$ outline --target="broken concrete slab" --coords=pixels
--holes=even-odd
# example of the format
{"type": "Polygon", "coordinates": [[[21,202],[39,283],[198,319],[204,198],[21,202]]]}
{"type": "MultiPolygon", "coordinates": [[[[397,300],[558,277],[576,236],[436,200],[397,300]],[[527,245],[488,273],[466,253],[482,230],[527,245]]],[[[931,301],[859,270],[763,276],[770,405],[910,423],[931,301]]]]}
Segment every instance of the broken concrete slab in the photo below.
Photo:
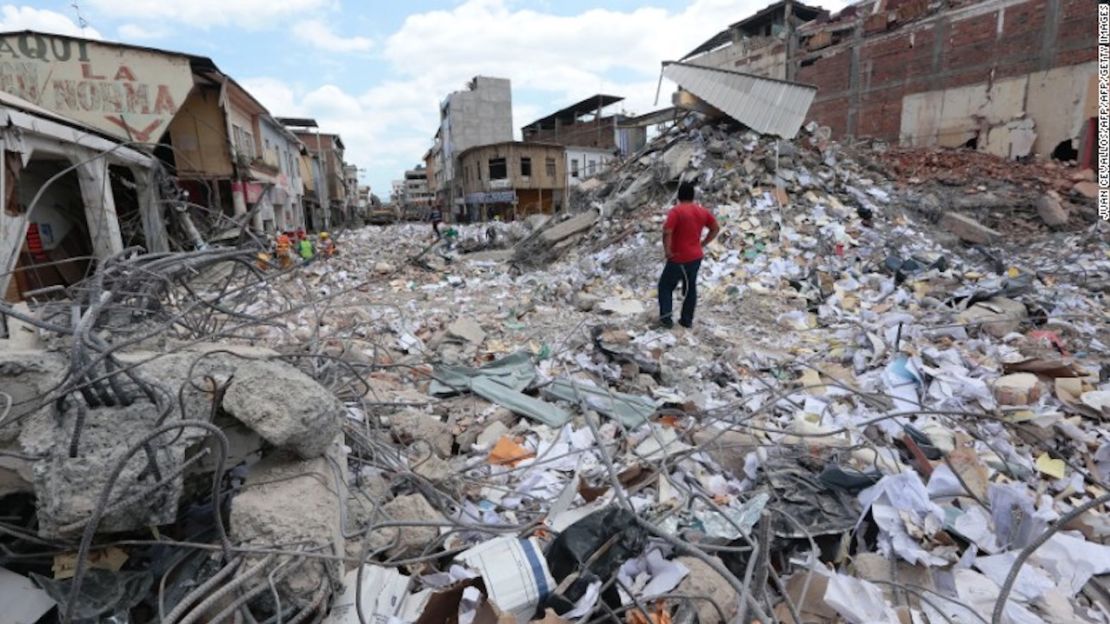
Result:
{"type": "Polygon", "coordinates": [[[1036,374],[1023,372],[1005,375],[995,380],[992,385],[994,396],[1000,405],[1013,406],[1025,406],[1036,402],[1041,395],[1039,382],[1036,374]]]}
{"type": "Polygon", "coordinates": [[[962,241],[978,244],[991,244],[1001,238],[1001,233],[985,226],[968,216],[951,212],[947,212],[942,216],[940,224],[947,230],[959,237],[962,241]]]}
{"type": "Polygon", "coordinates": [[[1098,197],[1099,187],[1097,183],[1093,181],[1083,181],[1074,185],[1073,190],[1076,193],[1090,199],[1094,199],[1098,197]]]}
{"type": "MultiPolygon", "coordinates": [[[[382,527],[376,529],[371,526],[368,539],[370,553],[379,553],[383,551],[390,557],[395,558],[408,555],[415,555],[430,547],[439,535],[439,529],[435,526],[382,527]]],[[[431,505],[422,494],[412,494],[397,497],[380,508],[381,513],[376,522],[431,522],[442,521],[443,517],[437,509],[431,505]]]]}
{"type": "Polygon", "coordinates": [[[988,300],[979,302],[960,313],[957,318],[959,322],[970,327],[978,327],[989,335],[1000,338],[1019,329],[1022,323],[1028,316],[1028,311],[1023,303],[1004,297],[994,297],[988,300]]]}
{"type": "Polygon", "coordinates": [[[747,454],[756,449],[760,446],[760,440],[747,433],[730,430],[724,430],[710,427],[695,431],[693,435],[694,442],[700,447],[715,461],[723,468],[730,471],[736,478],[743,478],[747,454]]]}
{"type": "Polygon", "coordinates": [[[692,142],[682,141],[673,145],[662,154],[662,161],[665,167],[665,176],[667,181],[672,181],[680,179],[679,178],[689,165],[696,151],[696,147],[692,142]]]}
{"type": "Polygon", "coordinates": [[[485,340],[486,334],[479,323],[473,319],[468,317],[456,319],[447,329],[448,336],[474,344],[480,344],[485,340]]]}
{"type": "Polygon", "coordinates": [[[597,213],[591,210],[570,218],[545,229],[540,235],[541,239],[549,244],[553,244],[591,228],[597,221],[597,213]]]}
{"type": "Polygon", "coordinates": [[[1039,198],[1036,205],[1038,215],[1045,224],[1051,227],[1056,227],[1066,225],[1069,218],[1069,212],[1061,205],[1061,199],[1057,193],[1053,191],[1049,191],[1039,198]]]}
{"type": "Polygon", "coordinates": [[[727,582],[705,562],[695,557],[683,556],[674,560],[688,569],[689,573],[679,584],[675,590],[676,594],[705,597],[709,600],[695,600],[698,621],[702,624],[708,624],[730,622],[736,617],[739,609],[739,596],[727,582]],[[723,621],[713,603],[719,606],[724,613],[723,621]]]}
{"type": "Polygon", "coordinates": [[[0,392],[11,397],[11,406],[6,415],[0,422],[0,442],[9,442],[18,439],[22,419],[37,408],[41,400],[62,383],[70,360],[61,353],[38,350],[0,350],[0,392]]]}
{"type": "Polygon", "coordinates": [[[392,433],[397,440],[404,444],[412,444],[418,441],[423,441],[430,445],[433,451],[441,457],[450,457],[453,439],[448,425],[435,416],[414,410],[408,409],[393,414],[389,418],[392,433]]]}
{"type": "MultiPolygon", "coordinates": [[[[40,536],[52,539],[71,536],[81,531],[92,514],[112,472],[130,447],[136,444],[156,425],[161,411],[143,400],[126,407],[105,407],[81,410],[71,403],[71,407],[58,414],[39,411],[26,419],[20,439],[24,453],[43,457],[33,465],[33,480],[36,496],[40,536]],[[82,423],[81,431],[74,444],[74,431],[79,419],[82,423]]],[[[172,523],[177,519],[178,504],[183,492],[183,479],[180,475],[148,493],[150,464],[146,452],[139,451],[129,458],[112,486],[112,500],[127,500],[126,504],[109,509],[99,524],[99,533],[130,531],[172,523]]],[[[183,462],[185,449],[192,440],[199,436],[196,429],[184,429],[180,444],[153,446],[153,457],[162,475],[173,474],[183,462]]]]}
{"type": "Polygon", "coordinates": [[[263,361],[245,361],[240,364],[223,399],[222,406],[227,412],[256,432],[273,445],[293,450],[303,458],[308,459],[321,456],[339,433],[344,415],[344,405],[330,392],[314,380],[293,367],[282,363],[263,361]]]}
{"type": "MultiPolygon", "coordinates": [[[[270,453],[251,468],[243,485],[232,501],[229,522],[229,535],[236,544],[271,547],[275,544],[293,544],[341,556],[345,551],[341,517],[340,496],[346,496],[345,470],[333,466],[346,467],[346,457],[341,438],[333,437],[322,457],[303,459],[288,451],[270,453]]],[[[322,582],[338,583],[343,568],[337,559],[306,559],[304,565],[277,584],[283,605],[306,607],[322,582]]]]}
{"type": "Polygon", "coordinates": [[[631,299],[622,299],[618,297],[610,297],[603,300],[596,306],[599,311],[606,312],[620,316],[627,316],[641,314],[645,311],[644,305],[640,301],[631,299]]]}

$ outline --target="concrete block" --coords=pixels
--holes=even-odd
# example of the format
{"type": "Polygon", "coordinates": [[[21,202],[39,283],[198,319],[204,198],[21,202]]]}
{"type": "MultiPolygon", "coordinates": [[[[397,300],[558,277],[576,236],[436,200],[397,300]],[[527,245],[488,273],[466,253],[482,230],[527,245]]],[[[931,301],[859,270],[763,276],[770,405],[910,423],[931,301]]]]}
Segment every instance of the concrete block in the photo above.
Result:
{"type": "Polygon", "coordinates": [[[1026,307],[1020,302],[1002,297],[995,297],[985,301],[979,302],[958,314],[958,321],[970,327],[976,326],[989,335],[1000,338],[1019,329],[1023,320],[1027,318],[1028,314],[1026,307]]]}
{"type": "Polygon", "coordinates": [[[1001,233],[982,225],[975,220],[965,215],[950,212],[944,214],[941,219],[941,226],[964,241],[979,244],[989,244],[1001,239],[1001,233]]]}
{"type": "Polygon", "coordinates": [[[331,392],[297,369],[283,363],[264,361],[241,361],[230,386],[224,396],[222,406],[230,414],[276,446],[292,450],[304,458],[320,457],[339,433],[344,415],[344,406],[331,392]]]}
{"type": "MultiPolygon", "coordinates": [[[[127,407],[104,407],[87,410],[75,457],[69,457],[70,445],[77,420],[78,409],[72,407],[61,414],[38,412],[26,420],[20,439],[24,452],[45,457],[33,465],[33,479],[38,507],[39,535],[52,539],[76,534],[79,530],[62,530],[65,525],[84,522],[90,517],[114,467],[123,459],[123,454],[155,426],[160,412],[144,400],[127,407]]],[[[104,515],[97,532],[104,533],[131,531],[175,522],[184,480],[180,477],[104,515]]],[[[114,500],[140,495],[153,480],[148,471],[148,460],[145,452],[141,451],[131,456],[112,488],[114,500]]],[[[185,431],[178,443],[171,446],[155,446],[154,457],[161,475],[173,473],[183,462],[185,448],[200,435],[196,429],[185,431]]]]}
{"type": "Polygon", "coordinates": [[[546,242],[552,244],[591,228],[597,220],[597,214],[592,211],[588,211],[557,224],[547,229],[541,234],[541,238],[546,242]]]}
{"type": "Polygon", "coordinates": [[[0,424],[0,443],[13,441],[19,437],[22,420],[38,406],[40,400],[63,381],[70,360],[63,354],[38,350],[0,350],[0,392],[11,396],[12,406],[7,415],[0,424]]]}
{"type": "Polygon", "coordinates": [[[1062,206],[1060,198],[1057,193],[1050,191],[1039,198],[1036,206],[1038,215],[1047,226],[1054,227],[1062,226],[1067,224],[1069,217],[1068,211],[1062,206]]]}
{"type": "MultiPolygon", "coordinates": [[[[346,472],[345,467],[347,462],[341,439],[336,436],[326,450],[326,456],[305,460],[288,451],[278,451],[268,455],[252,467],[243,486],[231,503],[229,530],[232,541],[237,544],[268,546],[275,544],[299,544],[331,554],[344,555],[345,549],[341,519],[340,497],[347,497],[346,472]]],[[[322,581],[338,582],[344,568],[338,560],[308,559],[302,567],[285,577],[278,585],[284,610],[288,605],[306,607],[322,581]]]]}
{"type": "MultiPolygon", "coordinates": [[[[388,556],[394,558],[417,554],[430,546],[440,534],[437,526],[393,526],[370,531],[370,553],[384,551],[388,556]]],[[[380,521],[406,522],[433,522],[444,519],[439,511],[434,508],[422,494],[412,494],[398,497],[381,507],[380,521]]]]}
{"type": "Polygon", "coordinates": [[[726,616],[723,621],[712,603],[706,600],[695,601],[699,624],[712,624],[730,622],[736,617],[739,609],[739,596],[727,582],[705,562],[693,557],[680,557],[674,560],[689,569],[689,574],[680,582],[675,591],[676,593],[709,598],[719,606],[726,616]]]}

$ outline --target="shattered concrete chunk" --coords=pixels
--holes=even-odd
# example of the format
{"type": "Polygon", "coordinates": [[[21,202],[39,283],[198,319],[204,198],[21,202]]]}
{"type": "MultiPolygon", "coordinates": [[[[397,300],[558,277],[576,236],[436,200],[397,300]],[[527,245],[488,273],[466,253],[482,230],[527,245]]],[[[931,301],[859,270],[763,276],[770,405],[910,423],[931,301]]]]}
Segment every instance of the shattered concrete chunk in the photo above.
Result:
{"type": "Polygon", "coordinates": [[[665,167],[665,173],[667,181],[672,181],[680,179],[679,178],[689,165],[696,151],[696,147],[693,143],[686,141],[682,141],[672,146],[663,153],[662,157],[662,161],[665,167]]]}
{"type": "Polygon", "coordinates": [[[1040,397],[1039,383],[1036,374],[1022,372],[1006,375],[999,378],[992,384],[995,397],[1000,405],[1017,406],[1031,405],[1040,397]]]}
{"type": "Polygon", "coordinates": [[[344,413],[343,405],[333,394],[314,380],[289,365],[263,361],[242,362],[221,404],[227,412],[259,434],[270,443],[282,448],[288,448],[307,459],[321,456],[340,430],[344,413]]]}
{"type": "Polygon", "coordinates": [[[1000,239],[1001,233],[982,225],[970,217],[952,212],[943,214],[940,225],[964,241],[977,244],[990,244],[1000,239]]]}
{"type": "Polygon", "coordinates": [[[21,420],[36,408],[43,398],[60,385],[66,375],[69,359],[59,353],[40,350],[0,350],[0,392],[11,397],[11,406],[0,425],[0,443],[13,441],[19,437],[21,420]]]}
{"type": "Polygon", "coordinates": [[[958,314],[958,321],[970,327],[979,326],[981,330],[994,337],[1001,338],[1010,333],[1017,331],[1028,315],[1025,305],[1012,299],[1001,297],[995,297],[985,301],[979,302],[958,314]]]}
{"type": "Polygon", "coordinates": [[[690,573],[678,584],[675,593],[707,597],[718,605],[724,613],[724,621],[709,600],[695,600],[699,624],[713,624],[731,622],[737,615],[739,608],[739,596],[727,582],[707,564],[695,557],[683,556],[674,560],[687,568],[690,573]]]}
{"type": "MultiPolygon", "coordinates": [[[[252,467],[239,493],[232,500],[229,521],[230,538],[237,544],[267,546],[278,544],[300,544],[322,549],[326,553],[341,554],[345,552],[340,509],[340,495],[346,496],[345,470],[333,468],[333,464],[341,467],[347,464],[341,441],[333,437],[325,457],[303,459],[288,451],[272,452],[252,467]]],[[[283,605],[307,606],[322,581],[337,582],[342,569],[338,560],[307,559],[303,566],[283,579],[278,585],[283,605]]]]}
{"type": "MultiPolygon", "coordinates": [[[[370,553],[385,551],[389,557],[394,558],[418,554],[433,544],[440,532],[436,526],[405,526],[403,527],[391,527],[371,528],[369,535],[370,553]]],[[[378,521],[383,522],[433,522],[442,521],[442,515],[420,494],[413,494],[398,497],[383,506],[378,521]]]]}
{"type": "Polygon", "coordinates": [[[730,430],[723,430],[710,427],[696,431],[693,436],[694,442],[704,450],[715,461],[738,478],[744,478],[744,470],[747,454],[759,447],[760,443],[758,439],[747,433],[730,430]]]}
{"type": "Polygon", "coordinates": [[[541,237],[547,243],[553,244],[591,228],[597,220],[597,213],[593,211],[588,211],[547,228],[542,232],[541,237]]]}
{"type": "Polygon", "coordinates": [[[473,319],[468,317],[464,317],[456,320],[446,329],[449,336],[474,344],[480,344],[485,340],[486,334],[479,323],[473,319]]]}
{"type": "MultiPolygon", "coordinates": [[[[154,427],[160,412],[147,402],[139,401],[128,407],[103,407],[86,410],[76,448],[71,448],[79,412],[75,406],[64,411],[60,417],[40,411],[26,421],[20,440],[25,453],[45,456],[33,465],[33,479],[37,503],[40,536],[54,539],[79,533],[93,512],[110,475],[129,447],[139,442],[154,427]],[[70,457],[70,450],[76,450],[75,457],[70,457]]],[[[128,503],[109,510],[99,525],[99,532],[108,533],[129,531],[172,523],[177,519],[178,504],[183,492],[183,478],[179,476],[148,493],[150,464],[146,452],[140,451],[129,458],[112,489],[112,500],[127,499],[128,503]]],[[[153,445],[153,459],[160,475],[170,475],[183,463],[185,447],[198,436],[197,431],[185,429],[180,443],[172,445],[153,445]]]]}
{"type": "Polygon", "coordinates": [[[1057,227],[1067,224],[1069,217],[1068,211],[1062,206],[1060,197],[1055,191],[1049,191],[1039,198],[1036,205],[1038,215],[1045,224],[1051,227],[1057,227]]]}
{"type": "Polygon", "coordinates": [[[1099,187],[1097,183],[1092,181],[1084,181],[1074,184],[1073,191],[1078,194],[1089,199],[1094,199],[1098,197],[1099,187]]]}
{"type": "Polygon", "coordinates": [[[403,444],[412,444],[418,441],[426,442],[438,456],[445,458],[451,455],[453,437],[447,424],[441,421],[435,416],[414,410],[403,410],[390,416],[391,429],[394,436],[403,444]]]}

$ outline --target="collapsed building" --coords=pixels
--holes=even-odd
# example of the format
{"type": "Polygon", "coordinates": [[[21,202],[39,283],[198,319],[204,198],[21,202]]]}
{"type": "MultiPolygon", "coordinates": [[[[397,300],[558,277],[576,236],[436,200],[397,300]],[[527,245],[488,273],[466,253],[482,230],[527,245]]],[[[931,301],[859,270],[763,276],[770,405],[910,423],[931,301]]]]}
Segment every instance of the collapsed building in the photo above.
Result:
{"type": "Polygon", "coordinates": [[[922,0],[880,0],[855,3],[835,14],[791,0],[783,0],[731,26],[688,53],[683,62],[811,84],[819,89],[809,117],[830,128],[837,137],[871,137],[910,146],[972,147],[1015,159],[1033,154],[1091,164],[1094,150],[1096,28],[1096,3],[1079,0],[965,0],[941,2],[922,0]]]}

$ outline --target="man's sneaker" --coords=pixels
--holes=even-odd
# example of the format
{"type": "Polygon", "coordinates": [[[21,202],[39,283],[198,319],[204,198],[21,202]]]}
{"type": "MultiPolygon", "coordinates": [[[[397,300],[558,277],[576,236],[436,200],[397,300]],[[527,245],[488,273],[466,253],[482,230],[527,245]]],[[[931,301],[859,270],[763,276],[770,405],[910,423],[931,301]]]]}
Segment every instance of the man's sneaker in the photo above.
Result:
{"type": "Polygon", "coordinates": [[[674,325],[673,321],[666,319],[660,319],[657,324],[658,327],[666,329],[671,329],[674,325]]]}
{"type": "Polygon", "coordinates": [[[679,323],[682,327],[689,329],[692,328],[692,322],[688,322],[680,320],[679,323]]]}

